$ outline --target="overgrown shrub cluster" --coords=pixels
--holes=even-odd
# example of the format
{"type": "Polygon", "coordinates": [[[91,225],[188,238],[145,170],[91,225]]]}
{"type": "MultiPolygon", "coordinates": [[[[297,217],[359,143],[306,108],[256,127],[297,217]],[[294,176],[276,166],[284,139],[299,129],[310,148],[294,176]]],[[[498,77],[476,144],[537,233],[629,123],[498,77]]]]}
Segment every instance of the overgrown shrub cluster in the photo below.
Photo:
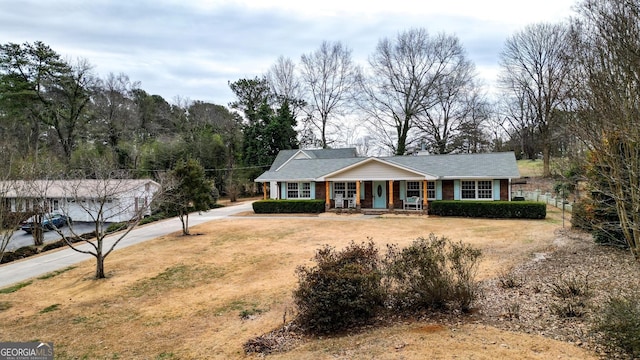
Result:
{"type": "Polygon", "coordinates": [[[628,247],[615,206],[610,200],[604,201],[598,201],[591,199],[585,199],[575,204],[572,212],[571,223],[574,228],[586,231],[591,233],[596,243],[621,247],[628,247]]]}
{"type": "Polygon", "coordinates": [[[336,252],[334,248],[326,246],[318,251],[314,258],[317,265],[311,268],[305,267],[298,267],[299,287],[293,292],[298,311],[298,319],[310,331],[318,333],[327,333],[339,331],[354,325],[361,324],[374,317],[384,305],[385,296],[381,285],[382,271],[379,260],[378,251],[373,242],[360,245],[353,243],[340,252],[336,252]]]}
{"type": "Polygon", "coordinates": [[[602,306],[596,327],[605,337],[612,344],[628,354],[634,358],[640,358],[640,304],[638,300],[639,293],[631,295],[613,296],[602,306]]]}
{"type": "Polygon", "coordinates": [[[385,288],[389,289],[389,300],[393,308],[405,311],[413,309],[444,309],[450,307],[454,307],[466,312],[471,308],[472,303],[477,296],[478,287],[474,279],[480,255],[480,251],[462,243],[455,243],[444,237],[439,238],[432,234],[427,239],[421,238],[415,240],[411,246],[400,250],[395,246],[389,246],[384,263],[386,272],[385,281],[385,288]]]}
{"type": "Polygon", "coordinates": [[[325,204],[324,200],[261,200],[253,203],[253,208],[254,212],[259,214],[276,213],[320,213],[325,211],[325,204]]]}
{"type": "Polygon", "coordinates": [[[549,304],[550,310],[558,316],[567,318],[584,316],[587,312],[589,305],[589,299],[592,294],[591,288],[588,279],[587,275],[569,274],[559,278],[550,284],[550,290],[552,297],[549,304]]]}
{"type": "Polygon", "coordinates": [[[444,237],[439,238],[432,233],[428,238],[418,238],[408,248],[401,249],[394,245],[388,246],[386,254],[382,257],[372,241],[360,244],[352,243],[342,251],[337,251],[332,247],[326,246],[318,251],[314,258],[316,265],[312,267],[301,266],[297,270],[299,284],[294,293],[294,300],[298,310],[298,323],[310,332],[318,334],[334,333],[363,324],[386,314],[410,314],[427,310],[437,311],[455,309],[468,312],[478,295],[479,287],[475,279],[480,251],[462,243],[455,243],[444,237]]]}
{"type": "Polygon", "coordinates": [[[443,200],[429,202],[429,214],[441,216],[475,217],[478,218],[512,218],[535,219],[544,219],[546,216],[546,204],[540,202],[522,201],[465,201],[443,200]]]}

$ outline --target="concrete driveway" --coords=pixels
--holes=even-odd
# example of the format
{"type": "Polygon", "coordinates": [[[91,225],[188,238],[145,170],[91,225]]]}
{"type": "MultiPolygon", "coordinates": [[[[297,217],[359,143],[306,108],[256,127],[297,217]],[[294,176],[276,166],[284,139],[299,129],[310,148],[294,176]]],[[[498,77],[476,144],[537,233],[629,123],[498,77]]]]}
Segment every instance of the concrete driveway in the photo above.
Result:
{"type": "MultiPolygon", "coordinates": [[[[48,252],[41,255],[1,265],[0,270],[0,289],[22,281],[68,267],[83,261],[94,258],[93,256],[77,252],[69,248],[65,248],[60,250],[48,252]]],[[[117,245],[116,250],[175,232],[181,231],[181,224],[179,218],[172,218],[137,227],[133,230],[117,245]]],[[[244,202],[239,204],[211,210],[206,212],[189,214],[189,227],[207,222],[222,219],[235,214],[252,210],[251,202],[244,202]]],[[[106,237],[105,242],[105,248],[109,248],[117,238],[116,234],[106,237]]],[[[89,244],[83,244],[78,247],[83,250],[91,249],[89,244]]]]}

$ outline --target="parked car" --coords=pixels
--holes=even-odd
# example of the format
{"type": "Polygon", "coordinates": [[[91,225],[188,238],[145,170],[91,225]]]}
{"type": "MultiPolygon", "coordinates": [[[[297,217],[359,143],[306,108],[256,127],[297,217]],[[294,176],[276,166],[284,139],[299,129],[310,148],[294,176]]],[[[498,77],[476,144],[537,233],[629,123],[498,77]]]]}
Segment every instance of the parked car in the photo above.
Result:
{"type": "MultiPolygon", "coordinates": [[[[42,221],[42,228],[45,230],[52,230],[56,228],[60,228],[64,226],[73,223],[71,218],[61,214],[44,214],[42,221]]],[[[20,229],[28,233],[32,233],[34,226],[35,217],[31,217],[21,224],[20,229]]]]}

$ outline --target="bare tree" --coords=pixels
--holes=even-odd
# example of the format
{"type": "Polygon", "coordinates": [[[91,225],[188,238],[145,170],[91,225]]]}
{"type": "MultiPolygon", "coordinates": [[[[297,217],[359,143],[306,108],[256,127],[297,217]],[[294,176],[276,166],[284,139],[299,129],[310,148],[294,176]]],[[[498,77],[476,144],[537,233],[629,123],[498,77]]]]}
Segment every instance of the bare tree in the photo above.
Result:
{"type": "Polygon", "coordinates": [[[503,50],[500,55],[500,65],[502,69],[499,80],[503,89],[509,93],[513,93],[518,99],[521,95],[527,106],[531,106],[533,121],[540,137],[543,156],[543,176],[550,176],[550,157],[554,127],[557,125],[559,114],[565,104],[567,98],[569,79],[569,64],[566,60],[568,41],[568,27],[562,24],[541,23],[529,26],[507,39],[503,50]]]}
{"type": "Polygon", "coordinates": [[[398,155],[404,155],[408,147],[418,136],[413,134],[418,118],[435,104],[438,87],[446,78],[457,71],[453,66],[463,53],[457,37],[444,34],[431,37],[425,29],[419,28],[399,33],[395,39],[385,38],[379,41],[374,53],[369,59],[370,71],[360,78],[360,88],[362,95],[358,100],[361,109],[365,111],[369,122],[380,142],[385,145],[398,155]]]}
{"type": "Polygon", "coordinates": [[[97,79],[94,75],[90,63],[85,59],[79,59],[76,63],[69,66],[69,70],[57,79],[57,83],[48,90],[45,95],[52,97],[48,102],[47,115],[42,117],[45,124],[52,130],[52,134],[58,141],[66,161],[70,160],[73,151],[79,139],[85,135],[86,126],[91,118],[88,109],[93,93],[96,88],[97,79]]]}
{"type": "Polygon", "coordinates": [[[12,201],[14,207],[16,202],[20,203],[20,199],[16,188],[16,181],[8,180],[8,176],[4,176],[4,180],[0,181],[0,264],[7,248],[14,234],[16,229],[25,215],[25,212],[15,211],[18,209],[12,208],[12,201]]]}
{"type": "Polygon", "coordinates": [[[451,147],[458,151],[466,153],[477,153],[492,150],[489,127],[491,126],[491,118],[495,116],[493,105],[486,99],[485,95],[478,86],[470,91],[465,93],[464,99],[462,99],[465,109],[465,116],[461,119],[463,120],[458,127],[459,131],[454,135],[453,142],[451,147]]]}
{"type": "Polygon", "coordinates": [[[25,208],[31,215],[31,234],[33,238],[35,246],[39,246],[44,244],[44,231],[43,222],[52,209],[49,202],[50,197],[49,193],[51,189],[52,179],[46,179],[42,180],[33,180],[23,181],[16,183],[16,188],[19,194],[23,196],[17,196],[25,202],[25,208]]]}
{"type": "Polygon", "coordinates": [[[437,57],[445,66],[440,77],[436,80],[431,102],[424,104],[425,108],[416,122],[417,128],[421,130],[422,137],[426,139],[431,151],[438,154],[445,154],[456,150],[462,146],[458,138],[465,135],[465,131],[474,132],[478,130],[479,110],[480,90],[474,81],[476,75],[474,65],[467,59],[463,48],[458,39],[453,37],[441,44],[437,57]]]}
{"type": "Polygon", "coordinates": [[[308,120],[320,134],[320,144],[323,148],[327,148],[331,141],[327,139],[328,128],[333,125],[336,117],[346,114],[356,82],[357,68],[352,60],[351,50],[339,42],[330,43],[326,41],[321,44],[319,49],[314,52],[301,55],[301,78],[306,94],[309,115],[308,120]]]}
{"type": "Polygon", "coordinates": [[[534,110],[525,93],[512,91],[508,90],[501,95],[499,106],[498,125],[507,133],[511,141],[518,143],[520,155],[525,156],[530,159],[535,159],[536,155],[539,151],[539,147],[534,143],[537,139],[537,128],[534,122],[534,110]]]}
{"type": "Polygon", "coordinates": [[[92,107],[94,111],[94,117],[92,121],[101,134],[104,134],[104,141],[113,148],[117,147],[123,140],[130,140],[137,127],[135,120],[137,116],[136,107],[133,96],[135,90],[139,88],[140,82],[132,82],[126,74],[122,73],[116,74],[110,73],[103,79],[98,79],[97,84],[97,90],[92,99],[92,107]]]}
{"type": "Polygon", "coordinates": [[[589,159],[595,174],[593,181],[604,199],[612,200],[619,219],[619,228],[636,261],[640,259],[640,2],[624,0],[609,0],[605,1],[585,0],[578,8],[580,17],[575,20],[572,35],[573,52],[572,57],[573,78],[575,82],[573,103],[576,116],[574,129],[590,151],[589,159]]]}
{"type": "Polygon", "coordinates": [[[265,76],[271,88],[271,92],[278,98],[289,99],[303,99],[303,89],[299,78],[296,74],[296,67],[294,63],[291,59],[280,56],[274,64],[269,69],[265,76]]]}
{"type": "Polygon", "coordinates": [[[54,227],[70,248],[78,252],[91,255],[96,258],[96,279],[106,278],[104,261],[124,238],[135,228],[146,215],[150,215],[152,206],[161,193],[161,186],[156,182],[149,180],[136,180],[125,178],[126,174],[122,173],[103,173],[97,179],[56,181],[49,187],[63,193],[65,201],[61,206],[61,212],[71,219],[89,222],[94,225],[94,238],[84,238],[76,230],[72,222],[67,233],[61,228],[54,227]],[[114,222],[121,223],[120,231],[107,238],[109,224],[114,222]],[[75,243],[74,239],[83,239],[75,243]]]}

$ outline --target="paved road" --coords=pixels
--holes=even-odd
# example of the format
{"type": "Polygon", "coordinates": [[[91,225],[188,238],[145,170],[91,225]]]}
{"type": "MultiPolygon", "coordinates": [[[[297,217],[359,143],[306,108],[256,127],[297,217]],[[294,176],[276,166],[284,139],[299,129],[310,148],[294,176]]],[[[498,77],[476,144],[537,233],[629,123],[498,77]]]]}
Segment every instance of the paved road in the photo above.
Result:
{"type": "MultiPolygon", "coordinates": [[[[6,251],[12,251],[25,246],[33,245],[34,242],[32,234],[29,234],[22,230],[17,230],[11,238],[7,246],[6,251]]],[[[77,235],[91,232],[96,228],[94,223],[73,222],[73,228],[77,235]]],[[[44,231],[44,244],[54,242],[61,239],[61,236],[55,231],[44,231]]],[[[65,226],[59,229],[67,235],[71,234],[69,227],[65,226]]]]}
{"type": "MultiPolygon", "coordinates": [[[[94,259],[91,255],[79,253],[69,248],[47,253],[20,261],[8,263],[0,266],[0,289],[22,281],[68,267],[89,259],[94,259]]],[[[116,246],[116,250],[175,232],[181,231],[181,224],[179,218],[172,218],[138,227],[133,230],[116,246]]],[[[245,202],[240,204],[211,210],[199,214],[195,213],[189,216],[189,227],[207,222],[224,218],[237,213],[251,210],[251,202],[245,202]]],[[[105,238],[105,248],[108,249],[116,238],[116,235],[105,238]]],[[[78,247],[82,249],[89,249],[89,245],[85,244],[78,247]]]]}

